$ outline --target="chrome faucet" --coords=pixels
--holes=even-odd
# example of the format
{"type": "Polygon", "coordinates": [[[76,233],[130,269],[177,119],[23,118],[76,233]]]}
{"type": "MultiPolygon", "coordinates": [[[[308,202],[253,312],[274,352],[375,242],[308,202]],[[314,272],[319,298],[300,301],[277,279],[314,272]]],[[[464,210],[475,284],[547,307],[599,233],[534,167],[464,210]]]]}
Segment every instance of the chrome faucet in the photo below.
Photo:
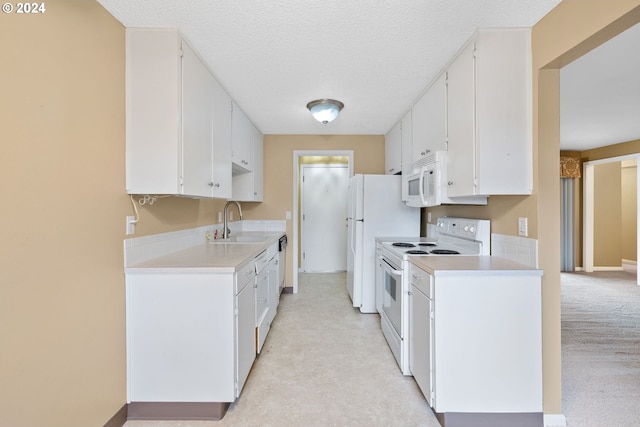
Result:
{"type": "Polygon", "coordinates": [[[228,227],[228,208],[231,203],[235,203],[238,209],[240,219],[242,220],[243,219],[243,215],[240,203],[236,201],[229,201],[225,204],[224,211],[224,215],[223,234],[222,238],[224,239],[228,238],[230,234],[230,230],[228,227]]]}

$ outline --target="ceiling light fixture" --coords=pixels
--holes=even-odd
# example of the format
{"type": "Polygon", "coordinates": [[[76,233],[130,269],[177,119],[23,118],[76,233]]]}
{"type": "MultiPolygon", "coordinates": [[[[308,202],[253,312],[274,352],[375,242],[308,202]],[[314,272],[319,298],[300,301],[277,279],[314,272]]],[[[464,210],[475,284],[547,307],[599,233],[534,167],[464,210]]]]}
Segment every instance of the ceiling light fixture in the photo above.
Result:
{"type": "Polygon", "coordinates": [[[307,106],[314,118],[325,125],[330,122],[336,119],[340,112],[344,107],[343,103],[339,101],[331,99],[320,99],[309,102],[307,106]]]}

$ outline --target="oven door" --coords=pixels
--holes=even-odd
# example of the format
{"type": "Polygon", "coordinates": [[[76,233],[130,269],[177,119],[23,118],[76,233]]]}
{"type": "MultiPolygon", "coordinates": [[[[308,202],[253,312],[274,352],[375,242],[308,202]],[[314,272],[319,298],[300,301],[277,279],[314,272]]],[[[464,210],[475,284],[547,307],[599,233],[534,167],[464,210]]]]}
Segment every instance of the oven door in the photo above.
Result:
{"type": "Polygon", "coordinates": [[[381,259],[381,263],[383,275],[383,281],[382,310],[391,323],[397,334],[401,337],[402,299],[402,269],[383,256],[381,259]]]}

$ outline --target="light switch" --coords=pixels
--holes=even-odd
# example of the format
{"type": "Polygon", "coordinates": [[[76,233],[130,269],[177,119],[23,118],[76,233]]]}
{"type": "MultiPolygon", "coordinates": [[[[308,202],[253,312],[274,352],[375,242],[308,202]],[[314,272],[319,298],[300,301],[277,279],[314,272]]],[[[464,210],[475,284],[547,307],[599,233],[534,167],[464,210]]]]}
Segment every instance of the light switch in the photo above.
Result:
{"type": "Polygon", "coordinates": [[[285,216],[286,220],[290,220],[292,219],[292,215],[291,211],[286,211],[286,212],[285,216]]]}
{"type": "Polygon", "coordinates": [[[518,220],[518,234],[521,236],[528,236],[528,226],[527,222],[528,222],[526,217],[519,217],[518,220]]]}

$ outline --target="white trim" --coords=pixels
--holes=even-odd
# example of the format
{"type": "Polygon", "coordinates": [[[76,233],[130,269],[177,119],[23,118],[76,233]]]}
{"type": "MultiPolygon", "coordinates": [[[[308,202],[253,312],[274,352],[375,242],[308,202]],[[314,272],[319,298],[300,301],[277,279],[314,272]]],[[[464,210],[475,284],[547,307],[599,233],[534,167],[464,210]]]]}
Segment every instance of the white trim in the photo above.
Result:
{"type": "Polygon", "coordinates": [[[605,266],[595,267],[594,265],[593,270],[594,271],[623,271],[623,267],[621,266],[605,266]]]}
{"type": "Polygon", "coordinates": [[[544,414],[544,423],[545,427],[565,427],[567,426],[567,422],[566,417],[562,414],[544,414]]]}
{"type": "Polygon", "coordinates": [[[292,263],[293,279],[293,293],[298,293],[298,276],[299,270],[298,265],[299,237],[298,233],[299,221],[299,206],[298,187],[299,157],[304,156],[344,156],[348,157],[349,176],[353,176],[353,159],[354,155],[353,150],[294,150],[293,153],[293,205],[293,231],[292,252],[293,259],[292,263]]]}
{"type": "Polygon", "coordinates": [[[593,272],[594,266],[593,267],[594,223],[594,165],[590,162],[586,162],[584,165],[583,188],[583,268],[585,272],[593,272]]]}
{"type": "Polygon", "coordinates": [[[622,259],[622,267],[623,271],[626,271],[632,273],[637,273],[637,261],[622,259]]]}

